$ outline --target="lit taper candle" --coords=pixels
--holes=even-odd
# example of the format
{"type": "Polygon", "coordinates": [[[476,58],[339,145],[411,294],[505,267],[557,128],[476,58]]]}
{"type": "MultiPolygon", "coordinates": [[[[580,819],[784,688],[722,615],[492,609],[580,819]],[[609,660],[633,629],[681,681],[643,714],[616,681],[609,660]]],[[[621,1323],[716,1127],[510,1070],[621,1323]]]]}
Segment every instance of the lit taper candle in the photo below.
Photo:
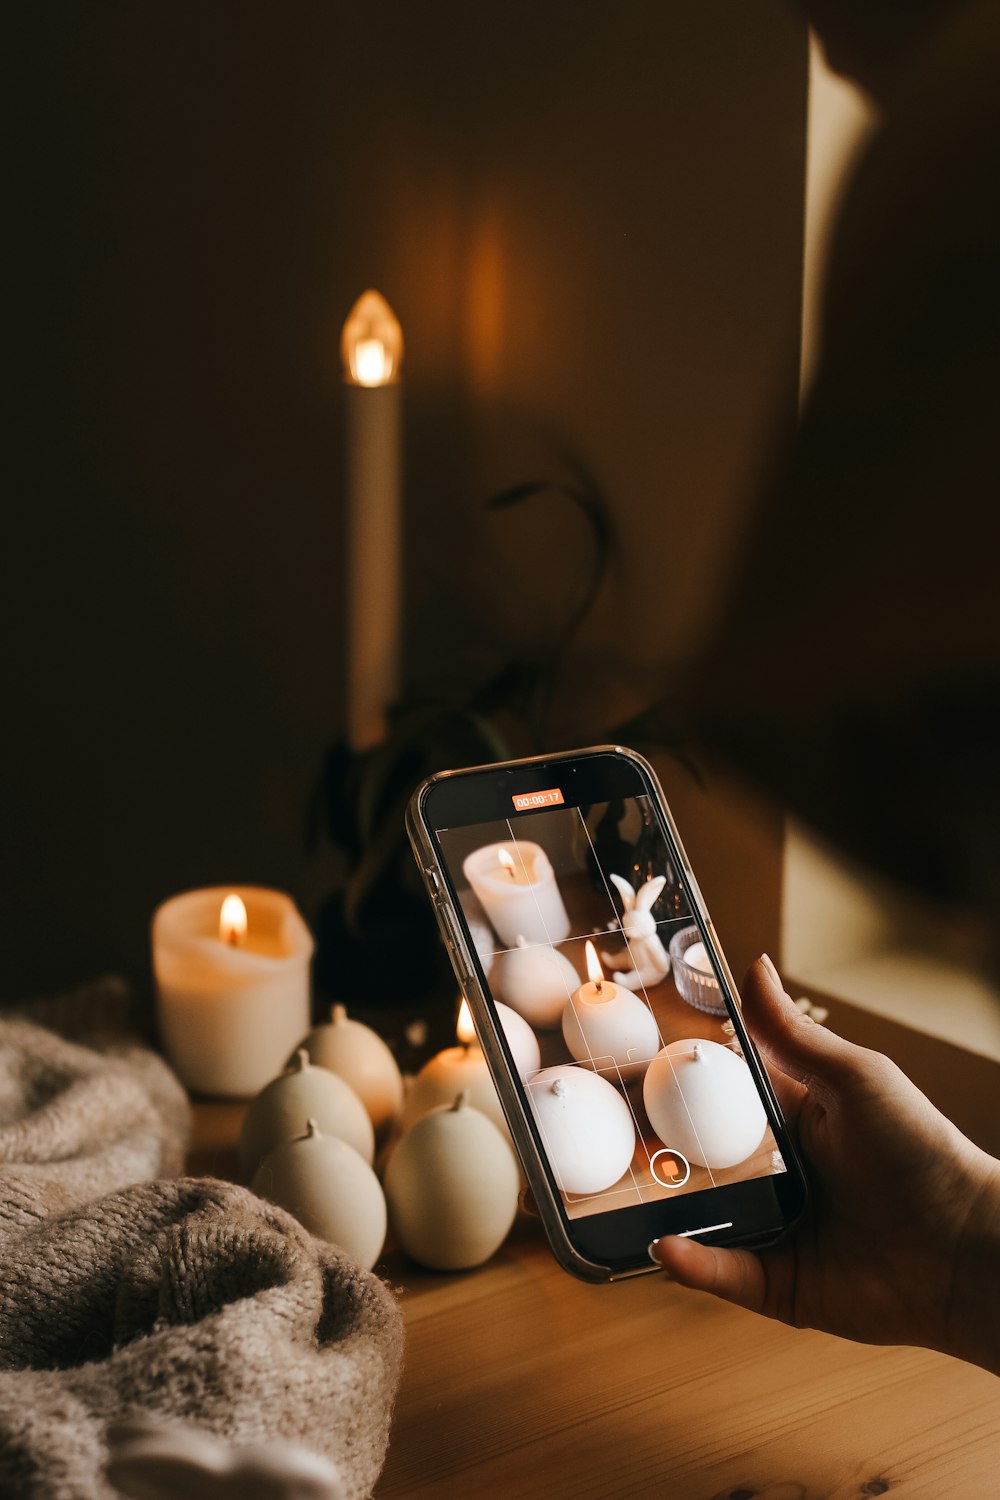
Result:
{"type": "Polygon", "coordinates": [[[401,602],[401,434],[400,371],[403,354],[402,328],[383,296],[369,289],[357,300],[344,325],[341,342],[347,409],[346,453],[347,473],[346,539],[347,591],[347,738],[352,749],[363,750],[384,737],[386,708],[398,697],[401,602]]]}

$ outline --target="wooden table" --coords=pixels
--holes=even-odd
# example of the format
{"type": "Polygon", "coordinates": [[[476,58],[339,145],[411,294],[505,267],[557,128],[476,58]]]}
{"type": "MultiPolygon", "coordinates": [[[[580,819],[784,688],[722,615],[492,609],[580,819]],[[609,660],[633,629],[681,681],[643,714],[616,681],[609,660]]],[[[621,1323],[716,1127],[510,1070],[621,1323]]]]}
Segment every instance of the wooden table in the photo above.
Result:
{"type": "MultiPolygon", "coordinates": [[[[814,1332],[784,1328],[704,1296],[684,1292],[658,1274],[606,1286],[580,1284],[555,1266],[533,1221],[521,1220],[502,1251],[483,1269],[459,1275],[428,1274],[392,1252],[378,1269],[399,1292],[407,1326],[407,1357],[387,1462],[375,1495],[382,1500],[715,1500],[863,1500],[870,1495],[899,1494],[902,1500],[981,1500],[1000,1495],[1000,1379],[925,1350],[859,1346],[814,1332]]],[[[239,1106],[198,1106],[192,1169],[232,1176],[239,1106]]]]}

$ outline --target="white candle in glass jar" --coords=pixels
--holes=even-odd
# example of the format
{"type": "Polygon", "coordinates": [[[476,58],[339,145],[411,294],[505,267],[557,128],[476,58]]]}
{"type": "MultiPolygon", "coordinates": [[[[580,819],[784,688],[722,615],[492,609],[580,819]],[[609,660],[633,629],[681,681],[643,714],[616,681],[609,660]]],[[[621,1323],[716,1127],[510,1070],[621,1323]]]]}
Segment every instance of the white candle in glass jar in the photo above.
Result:
{"type": "Polygon", "coordinates": [[[163,1047],[180,1078],[194,1092],[233,1099],[252,1097],[282,1070],[287,1059],[310,1028],[309,965],[314,946],[312,936],[290,897],[278,891],[257,887],[216,887],[187,892],[171,898],[157,909],[152,924],[153,964],[157,990],[157,1020],[163,1047]]]}
{"type": "Polygon", "coordinates": [[[525,840],[512,840],[485,846],[468,855],[463,863],[464,875],[502,941],[513,948],[521,937],[528,943],[554,943],[564,940],[570,932],[570,924],[550,861],[539,844],[525,840]]]}

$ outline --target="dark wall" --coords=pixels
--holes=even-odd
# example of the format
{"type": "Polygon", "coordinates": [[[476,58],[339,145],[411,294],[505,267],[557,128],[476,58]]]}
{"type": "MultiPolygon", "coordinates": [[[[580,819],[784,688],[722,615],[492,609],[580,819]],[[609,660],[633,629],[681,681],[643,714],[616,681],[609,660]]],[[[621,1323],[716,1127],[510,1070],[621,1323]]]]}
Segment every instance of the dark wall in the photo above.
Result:
{"type": "Polygon", "coordinates": [[[192,884],[257,880],[291,889],[308,911],[326,876],[306,856],[302,830],[309,791],[342,715],[342,404],[337,347],[340,322],[359,291],[374,284],[392,301],[406,331],[408,653],[411,681],[463,674],[543,635],[564,610],[586,559],[585,544],[555,497],[530,516],[484,516],[479,501],[498,485],[558,471],[566,452],[594,472],[614,509],[618,537],[606,590],[567,682],[562,711],[565,737],[595,735],[689,649],[714,607],[766,433],[793,416],[801,237],[805,37],[779,0],[528,4],[97,3],[23,6],[7,37],[10,163],[5,176],[13,253],[7,274],[13,396],[6,450],[3,608],[6,619],[4,994],[40,990],[113,967],[144,981],[148,915],[163,896],[192,884]]]}

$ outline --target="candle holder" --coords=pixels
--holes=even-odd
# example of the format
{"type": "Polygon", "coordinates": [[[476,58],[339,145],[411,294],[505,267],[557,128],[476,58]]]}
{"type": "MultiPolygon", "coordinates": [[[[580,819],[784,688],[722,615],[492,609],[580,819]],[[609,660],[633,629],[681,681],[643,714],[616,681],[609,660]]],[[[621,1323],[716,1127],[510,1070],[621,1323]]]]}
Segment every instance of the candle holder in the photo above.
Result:
{"type": "Polygon", "coordinates": [[[684,1000],[694,1008],[707,1014],[725,1017],[728,1013],[713,969],[699,969],[684,957],[695,944],[703,944],[701,934],[696,926],[691,925],[675,933],[669,945],[669,951],[674,982],[678,992],[684,1000]]]}

